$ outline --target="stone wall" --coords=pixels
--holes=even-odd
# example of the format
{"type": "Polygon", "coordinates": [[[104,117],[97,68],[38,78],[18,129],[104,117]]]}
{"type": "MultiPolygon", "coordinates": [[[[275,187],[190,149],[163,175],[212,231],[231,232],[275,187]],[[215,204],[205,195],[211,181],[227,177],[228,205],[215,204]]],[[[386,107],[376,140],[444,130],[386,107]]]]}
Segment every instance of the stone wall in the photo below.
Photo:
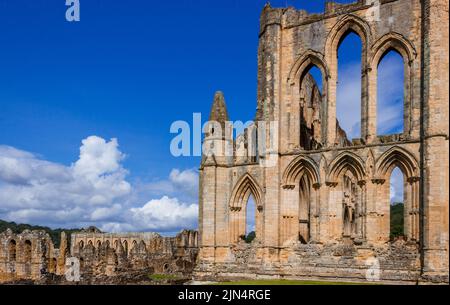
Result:
{"type": "Polygon", "coordinates": [[[126,284],[149,280],[149,274],[168,274],[189,277],[194,267],[198,252],[196,231],[185,230],[173,237],[163,237],[156,233],[120,233],[116,234],[87,231],[71,234],[71,246],[68,245],[66,233],[62,232],[60,249],[55,249],[49,235],[43,231],[25,231],[20,234],[15,234],[10,229],[0,234],[0,283],[14,283],[26,281],[30,283],[51,284],[70,283],[64,275],[73,268],[69,259],[76,258],[80,263],[80,284],[126,284]]]}
{"type": "MultiPolygon", "coordinates": [[[[204,141],[206,148],[200,168],[199,220],[200,246],[198,276],[227,274],[248,275],[248,265],[236,262],[250,251],[257,259],[251,262],[261,275],[306,276],[325,276],[358,279],[366,268],[360,257],[381,262],[381,278],[388,280],[448,282],[448,194],[448,65],[448,0],[399,0],[361,1],[350,4],[327,3],[325,14],[312,14],[292,8],[273,8],[266,4],[261,15],[258,55],[258,88],[256,121],[234,140],[217,134],[207,134],[204,141]],[[361,99],[361,137],[350,141],[343,134],[336,119],[337,49],[342,39],[350,32],[356,33],[362,40],[361,99]],[[404,60],[404,125],[402,134],[377,135],[377,66],[389,50],[396,50],[404,60]],[[404,188],[404,237],[408,246],[394,247],[390,238],[390,176],[396,166],[403,172],[404,188]],[[242,247],[241,237],[246,234],[246,206],[251,195],[256,203],[256,242],[242,247]],[[322,93],[317,95],[308,70],[315,65],[322,73],[322,93]],[[329,254],[333,247],[350,247],[352,255],[329,254]],[[270,135],[270,124],[278,126],[274,133],[270,135]]],[[[210,117],[224,127],[229,119],[222,93],[217,93],[210,117]]]]}
{"type": "Polygon", "coordinates": [[[59,251],[55,249],[49,235],[43,231],[30,231],[26,230],[19,234],[15,234],[10,229],[0,234],[0,283],[19,280],[39,280],[48,273],[57,273],[58,266],[59,251]]]}
{"type": "Polygon", "coordinates": [[[81,273],[82,281],[90,283],[101,282],[105,276],[121,278],[127,274],[133,273],[147,276],[154,273],[159,274],[165,274],[190,275],[194,267],[198,251],[197,244],[197,231],[185,230],[173,237],[163,237],[156,233],[78,233],[72,234],[72,239],[71,246],[72,256],[80,260],[81,273]]]}

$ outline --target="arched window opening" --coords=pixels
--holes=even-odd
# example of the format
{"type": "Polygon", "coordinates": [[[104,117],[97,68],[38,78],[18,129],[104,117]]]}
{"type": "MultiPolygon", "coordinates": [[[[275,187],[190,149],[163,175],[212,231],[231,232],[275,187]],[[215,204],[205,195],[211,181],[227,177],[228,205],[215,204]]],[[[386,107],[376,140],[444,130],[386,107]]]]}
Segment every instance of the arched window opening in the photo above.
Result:
{"type": "Polygon", "coordinates": [[[300,147],[306,150],[319,149],[322,145],[322,119],[324,116],[324,103],[322,103],[322,88],[323,84],[321,71],[316,65],[311,65],[301,78],[300,93],[299,115],[300,129],[300,147]]]}
{"type": "Polygon", "coordinates": [[[391,49],[386,52],[381,59],[378,65],[377,80],[377,135],[387,135],[403,133],[404,129],[404,73],[404,61],[401,55],[395,50],[391,49]]]}
{"type": "Polygon", "coordinates": [[[84,247],[84,242],[82,241],[80,241],[78,245],[80,250],[82,250],[84,247]]]}
{"type": "Polygon", "coordinates": [[[8,254],[9,252],[9,261],[14,262],[12,261],[16,261],[16,252],[17,254],[16,247],[17,249],[15,240],[10,240],[9,245],[8,254]]]}
{"type": "Polygon", "coordinates": [[[263,236],[259,235],[263,232],[262,225],[263,206],[260,188],[249,174],[245,174],[236,185],[233,191],[232,197],[230,201],[229,219],[230,238],[232,243],[237,243],[241,241],[252,242],[255,238],[259,239],[263,236]]]}
{"type": "Polygon", "coordinates": [[[342,37],[338,45],[338,74],[336,102],[336,140],[340,146],[347,146],[351,145],[351,140],[361,138],[361,97],[362,67],[361,63],[362,53],[362,45],[361,38],[354,31],[350,30],[342,37]]]}
{"type": "Polygon", "coordinates": [[[245,218],[245,223],[246,225],[245,230],[245,234],[244,239],[246,243],[250,243],[255,239],[256,235],[256,206],[255,201],[252,195],[250,195],[246,205],[245,218]]]}
{"type": "Polygon", "coordinates": [[[56,258],[52,258],[51,261],[50,267],[49,269],[50,273],[56,273],[57,269],[57,260],[56,258]]]}
{"type": "Polygon", "coordinates": [[[128,254],[128,242],[126,240],[123,242],[123,246],[125,255],[126,257],[128,254]]]}
{"type": "Polygon", "coordinates": [[[24,244],[24,250],[23,255],[24,253],[24,259],[25,263],[30,263],[32,258],[32,245],[30,240],[26,240],[24,244]]]}
{"type": "Polygon", "coordinates": [[[311,190],[311,185],[310,181],[306,175],[303,175],[300,180],[299,187],[299,241],[304,244],[308,243],[310,238],[310,212],[311,190]]]}
{"type": "Polygon", "coordinates": [[[405,200],[404,183],[405,185],[404,176],[401,170],[397,167],[395,167],[392,172],[390,178],[390,237],[392,241],[399,238],[404,238],[405,234],[404,230],[405,200]]]}

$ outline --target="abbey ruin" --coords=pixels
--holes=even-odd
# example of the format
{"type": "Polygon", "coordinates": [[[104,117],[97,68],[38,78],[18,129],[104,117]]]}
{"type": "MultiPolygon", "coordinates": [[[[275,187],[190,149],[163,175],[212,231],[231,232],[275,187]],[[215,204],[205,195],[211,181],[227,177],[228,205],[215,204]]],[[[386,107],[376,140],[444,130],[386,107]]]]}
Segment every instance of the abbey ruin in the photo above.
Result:
{"type": "Polygon", "coordinates": [[[186,274],[196,279],[216,280],[222,278],[334,279],[354,281],[378,280],[388,282],[419,283],[449,283],[449,142],[449,64],[448,47],[449,43],[448,0],[359,0],[351,4],[327,3],[324,14],[312,14],[292,8],[274,8],[267,4],[261,13],[258,54],[258,78],[257,107],[254,123],[246,128],[244,133],[233,139],[224,97],[221,92],[216,93],[210,115],[211,122],[203,143],[205,149],[199,172],[199,231],[183,231],[175,237],[163,237],[155,233],[110,234],[89,230],[67,236],[63,233],[57,250],[49,236],[41,231],[25,231],[18,235],[9,230],[0,234],[0,282],[9,282],[20,279],[58,281],[71,269],[70,257],[79,262],[83,283],[118,283],[110,280],[120,278],[119,284],[153,273],[186,274]],[[358,35],[362,42],[361,65],[361,137],[350,140],[337,119],[336,109],[338,72],[337,49],[349,32],[358,35]],[[403,57],[404,82],[403,133],[382,135],[377,134],[377,67],[387,52],[393,50],[403,57]],[[404,190],[403,238],[393,240],[390,235],[390,181],[393,168],[399,168],[403,174],[404,190]],[[255,205],[255,239],[250,242],[244,240],[248,232],[246,214],[249,198],[253,198],[255,205]],[[313,66],[320,70],[322,78],[320,87],[310,72],[313,66]]]}
{"type": "Polygon", "coordinates": [[[163,237],[156,233],[124,233],[116,234],[100,232],[94,229],[89,229],[82,232],[72,234],[70,244],[66,235],[62,232],[59,249],[56,249],[49,235],[42,231],[25,231],[19,234],[14,234],[10,229],[0,234],[0,283],[16,283],[22,281],[41,284],[68,284],[72,283],[91,284],[130,284],[148,281],[151,274],[170,274],[190,276],[195,265],[198,249],[196,231],[185,230],[173,237],[163,237]]]}
{"type": "Polygon", "coordinates": [[[266,5],[261,16],[259,37],[257,110],[254,124],[234,140],[226,135],[230,133],[229,118],[222,92],[216,94],[210,116],[211,124],[204,143],[208,150],[202,160],[200,175],[199,259],[195,271],[196,277],[315,278],[368,279],[368,270],[384,281],[423,281],[448,282],[449,211],[448,190],[448,92],[448,0],[360,0],[351,4],[327,3],[325,14],[312,14],[292,8],[276,8],[266,5]],[[361,99],[361,138],[349,139],[341,129],[336,115],[337,67],[337,49],[348,33],[355,33],[362,40],[361,99]],[[377,135],[377,67],[384,55],[391,50],[398,52],[404,61],[404,125],[402,134],[377,135]],[[390,176],[396,166],[402,171],[404,180],[404,240],[390,240],[390,176]],[[256,238],[249,244],[242,240],[247,235],[246,206],[251,196],[256,204],[255,226],[256,238]],[[322,76],[322,93],[309,72],[312,67],[318,67],[322,76]]]}

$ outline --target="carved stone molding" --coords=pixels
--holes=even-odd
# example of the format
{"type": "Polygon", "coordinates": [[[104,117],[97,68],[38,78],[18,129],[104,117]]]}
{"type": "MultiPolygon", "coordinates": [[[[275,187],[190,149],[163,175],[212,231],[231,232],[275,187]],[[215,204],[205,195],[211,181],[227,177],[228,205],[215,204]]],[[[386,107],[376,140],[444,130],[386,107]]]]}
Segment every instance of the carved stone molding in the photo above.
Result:
{"type": "Polygon", "coordinates": [[[282,189],[291,190],[295,189],[295,185],[286,184],[282,186],[284,188],[282,189]]]}
{"type": "Polygon", "coordinates": [[[365,180],[360,180],[356,183],[361,187],[362,187],[366,185],[367,181],[365,180]]]}
{"type": "Polygon", "coordinates": [[[385,183],[386,179],[378,178],[373,178],[372,181],[373,184],[376,184],[381,185],[385,183]]]}
{"type": "Polygon", "coordinates": [[[336,187],[338,184],[338,182],[331,181],[327,181],[325,182],[326,186],[332,187],[336,187]]]}
{"type": "Polygon", "coordinates": [[[413,177],[408,177],[407,180],[407,182],[412,183],[418,182],[420,179],[420,177],[416,176],[411,176],[413,177]]]}

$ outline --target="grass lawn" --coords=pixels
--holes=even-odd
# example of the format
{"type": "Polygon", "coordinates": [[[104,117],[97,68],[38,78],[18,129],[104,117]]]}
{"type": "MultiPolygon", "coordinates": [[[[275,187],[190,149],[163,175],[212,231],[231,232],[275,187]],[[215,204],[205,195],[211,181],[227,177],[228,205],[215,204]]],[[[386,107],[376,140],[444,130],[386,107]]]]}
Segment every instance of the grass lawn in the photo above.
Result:
{"type": "Polygon", "coordinates": [[[215,285],[373,285],[376,283],[367,283],[345,282],[319,281],[314,281],[292,280],[244,280],[240,281],[220,282],[215,285]]]}
{"type": "Polygon", "coordinates": [[[151,280],[158,281],[172,280],[176,280],[180,278],[179,277],[175,275],[165,274],[152,274],[148,276],[151,280]]]}

